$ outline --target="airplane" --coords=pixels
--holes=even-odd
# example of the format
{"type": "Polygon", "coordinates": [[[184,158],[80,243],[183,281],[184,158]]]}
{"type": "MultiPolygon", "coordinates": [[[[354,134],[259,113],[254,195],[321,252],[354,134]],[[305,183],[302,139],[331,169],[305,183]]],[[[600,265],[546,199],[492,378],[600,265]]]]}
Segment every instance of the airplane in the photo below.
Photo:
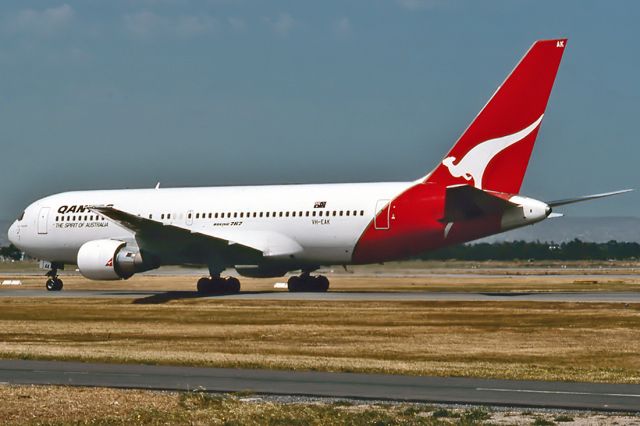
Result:
{"type": "Polygon", "coordinates": [[[288,279],[288,291],[328,291],[330,281],[323,275],[310,275],[322,266],[378,263],[408,258],[445,246],[461,243],[535,223],[558,215],[553,208],[567,204],[609,196],[629,191],[624,190],[548,202],[522,196],[519,192],[566,44],[567,38],[536,41],[474,119],[441,162],[427,175],[410,182],[315,184],[174,188],[132,189],[65,192],[43,198],[29,205],[9,229],[8,236],[13,244],[31,256],[48,261],[46,288],[51,291],[62,290],[63,284],[57,273],[67,265],[76,265],[83,276],[92,280],[125,280],[136,274],[166,265],[206,265],[211,276],[199,278],[195,287],[201,294],[234,293],[241,291],[239,278],[220,276],[226,269],[233,268],[244,277],[281,277],[293,271],[301,271],[288,279]]]}

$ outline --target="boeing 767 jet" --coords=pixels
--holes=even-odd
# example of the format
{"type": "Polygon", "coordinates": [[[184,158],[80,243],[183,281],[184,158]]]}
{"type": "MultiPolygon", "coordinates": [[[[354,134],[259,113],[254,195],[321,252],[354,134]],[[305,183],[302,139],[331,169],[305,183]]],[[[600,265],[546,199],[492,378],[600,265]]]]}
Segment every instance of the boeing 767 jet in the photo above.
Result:
{"type": "Polygon", "coordinates": [[[561,205],[626,192],[620,191],[549,202],[540,201],[519,194],[523,179],[566,44],[566,39],[536,41],[443,159],[427,174],[409,182],[285,185],[222,187],[135,189],[66,192],[46,197],[30,204],[9,229],[9,241],[28,254],[51,263],[45,288],[53,291],[62,289],[63,283],[57,274],[64,266],[76,264],[83,277],[95,280],[119,280],[166,265],[207,265],[210,276],[198,279],[197,288],[200,293],[234,293],[241,290],[238,278],[220,276],[228,268],[235,268],[240,275],[251,277],[280,277],[292,271],[301,271],[288,279],[288,291],[326,291],[330,285],[327,277],[310,275],[321,266],[375,263],[407,258],[441,247],[465,242],[538,222],[550,216],[553,208],[561,205]]]}

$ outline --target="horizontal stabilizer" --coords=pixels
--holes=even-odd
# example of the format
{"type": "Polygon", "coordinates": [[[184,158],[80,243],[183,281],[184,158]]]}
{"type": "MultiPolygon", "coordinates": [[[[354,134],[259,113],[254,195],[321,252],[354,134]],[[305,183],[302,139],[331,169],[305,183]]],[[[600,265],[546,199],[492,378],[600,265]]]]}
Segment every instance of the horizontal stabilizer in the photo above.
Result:
{"type": "Polygon", "coordinates": [[[445,213],[442,222],[452,222],[472,219],[478,217],[500,213],[509,208],[516,206],[516,204],[485,191],[469,185],[457,185],[446,188],[445,205],[445,213]]]}
{"type": "Polygon", "coordinates": [[[585,201],[616,195],[633,191],[633,189],[625,189],[611,192],[589,195],[578,197],[558,200],[547,202],[548,206],[555,207],[575,203],[585,201]]]}

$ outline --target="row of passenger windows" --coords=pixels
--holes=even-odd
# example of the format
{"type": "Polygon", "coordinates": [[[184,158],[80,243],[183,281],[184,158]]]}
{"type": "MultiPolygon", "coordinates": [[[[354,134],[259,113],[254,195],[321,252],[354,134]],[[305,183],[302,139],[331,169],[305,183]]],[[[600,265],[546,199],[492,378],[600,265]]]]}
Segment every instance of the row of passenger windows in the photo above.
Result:
{"type": "MultiPolygon", "coordinates": [[[[317,211],[308,211],[264,212],[236,212],[214,213],[195,213],[195,219],[241,218],[298,217],[308,217],[353,216],[364,216],[364,210],[338,210],[328,211],[319,210],[317,211]]],[[[106,220],[104,216],[96,215],[69,215],[65,216],[55,216],[55,222],[76,221],[102,221],[106,220]]],[[[160,218],[168,220],[172,218],[170,213],[165,214],[163,213],[160,218]]],[[[194,215],[192,212],[187,214],[188,219],[192,219],[194,215]]],[[[149,213],[149,219],[153,219],[153,215],[149,213]]]]}
{"type": "MultiPolygon", "coordinates": [[[[315,210],[313,211],[307,211],[263,212],[236,212],[214,213],[195,213],[195,219],[239,218],[288,217],[314,217],[347,216],[364,216],[364,210],[349,210],[331,211],[315,210]]],[[[192,219],[194,215],[191,213],[187,214],[188,219],[192,219]]],[[[170,214],[166,214],[166,218],[170,220],[170,214]]],[[[162,214],[161,219],[165,219],[165,214],[162,214]]]]}
{"type": "Polygon", "coordinates": [[[105,217],[97,215],[68,215],[66,216],[56,216],[55,219],[56,222],[74,221],[78,220],[79,221],[102,221],[106,220],[105,217]]]}

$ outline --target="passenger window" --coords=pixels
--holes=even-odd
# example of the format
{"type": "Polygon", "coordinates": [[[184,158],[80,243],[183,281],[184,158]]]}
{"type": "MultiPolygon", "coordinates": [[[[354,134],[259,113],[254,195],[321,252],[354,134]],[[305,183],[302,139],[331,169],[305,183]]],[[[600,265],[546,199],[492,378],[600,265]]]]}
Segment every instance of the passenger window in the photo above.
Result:
{"type": "Polygon", "coordinates": [[[296,216],[296,212],[294,210],[292,213],[292,217],[295,217],[296,216]]]}
{"type": "Polygon", "coordinates": [[[257,213],[255,212],[253,212],[253,217],[256,218],[257,217],[257,213]]]}
{"type": "Polygon", "coordinates": [[[149,219],[152,219],[154,217],[152,216],[154,215],[150,214],[148,215],[149,219]]]}
{"type": "Polygon", "coordinates": [[[313,211],[312,214],[313,217],[317,216],[316,215],[316,211],[313,211]]]}
{"type": "Polygon", "coordinates": [[[165,214],[161,214],[161,219],[164,219],[165,218],[165,214]]]}
{"type": "Polygon", "coordinates": [[[364,210],[361,210],[360,213],[361,216],[364,216],[364,210]]]}
{"type": "Polygon", "coordinates": [[[339,214],[339,216],[343,216],[343,211],[340,211],[339,214]]]}
{"type": "Polygon", "coordinates": [[[167,219],[171,219],[171,214],[167,214],[167,219]]]}
{"type": "Polygon", "coordinates": [[[306,217],[310,216],[309,215],[309,211],[306,211],[305,214],[306,217]]]}
{"type": "Polygon", "coordinates": [[[323,211],[319,211],[318,214],[319,216],[323,216],[323,211]]]}
{"type": "Polygon", "coordinates": [[[349,216],[350,215],[350,211],[347,210],[346,212],[346,216],[349,216]]]}
{"type": "Polygon", "coordinates": [[[353,216],[357,216],[357,210],[354,210],[353,212],[353,216]]]}
{"type": "Polygon", "coordinates": [[[267,218],[270,217],[270,212],[266,212],[266,216],[267,218]]]}
{"type": "Polygon", "coordinates": [[[194,218],[199,219],[200,215],[199,213],[196,213],[196,217],[194,218]]]}

